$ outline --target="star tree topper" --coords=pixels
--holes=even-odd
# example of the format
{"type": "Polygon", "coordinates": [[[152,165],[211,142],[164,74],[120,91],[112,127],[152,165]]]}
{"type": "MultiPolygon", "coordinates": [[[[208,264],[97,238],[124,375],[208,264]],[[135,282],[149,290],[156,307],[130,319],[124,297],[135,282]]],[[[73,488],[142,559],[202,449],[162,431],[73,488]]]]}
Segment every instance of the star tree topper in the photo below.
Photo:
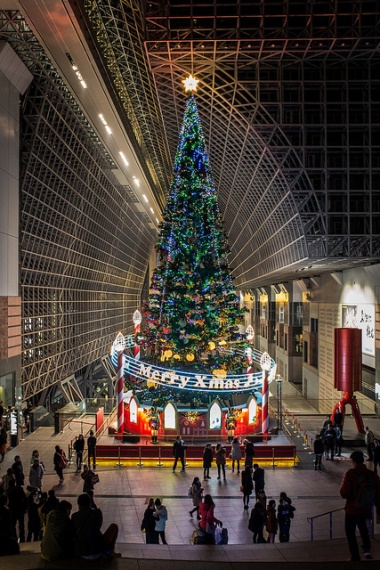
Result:
{"type": "Polygon", "coordinates": [[[185,91],[187,92],[188,91],[195,92],[197,88],[197,84],[199,83],[199,80],[198,80],[190,74],[190,76],[184,80],[182,81],[185,87],[185,91]]]}

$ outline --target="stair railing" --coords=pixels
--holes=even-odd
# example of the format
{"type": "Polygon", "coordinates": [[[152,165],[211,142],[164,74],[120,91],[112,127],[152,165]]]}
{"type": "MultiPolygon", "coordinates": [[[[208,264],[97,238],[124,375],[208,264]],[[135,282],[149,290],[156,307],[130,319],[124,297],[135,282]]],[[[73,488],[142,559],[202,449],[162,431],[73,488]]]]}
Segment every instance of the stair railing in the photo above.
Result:
{"type": "MultiPolygon", "coordinates": [[[[330,541],[333,537],[333,513],[344,510],[344,507],[341,508],[325,512],[315,516],[311,517],[307,517],[307,520],[311,526],[310,530],[311,534],[310,539],[312,542],[314,538],[314,519],[319,518],[323,516],[329,515],[329,525],[330,523],[329,531],[330,537],[329,535],[330,541]]],[[[371,516],[369,520],[370,526],[369,525],[370,533],[371,537],[374,538],[374,508],[372,508],[372,512],[371,516]]]]}

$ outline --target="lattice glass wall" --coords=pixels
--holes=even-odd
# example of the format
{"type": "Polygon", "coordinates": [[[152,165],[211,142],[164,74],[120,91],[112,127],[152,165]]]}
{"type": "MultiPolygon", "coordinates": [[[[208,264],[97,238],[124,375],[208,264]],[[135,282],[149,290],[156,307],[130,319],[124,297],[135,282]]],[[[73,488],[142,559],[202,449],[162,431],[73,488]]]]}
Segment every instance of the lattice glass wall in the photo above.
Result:
{"type": "Polygon", "coordinates": [[[147,262],[155,237],[154,229],[149,229],[147,216],[138,213],[134,206],[135,198],[130,188],[120,186],[112,172],[113,163],[62,81],[19,14],[2,12],[0,16],[3,24],[0,38],[8,41],[33,73],[34,80],[24,99],[21,111],[21,216],[20,223],[22,308],[24,329],[23,369],[22,373],[23,397],[27,399],[84,368],[109,352],[111,344],[119,330],[127,332],[133,329],[132,314],[140,303],[139,297],[147,271],[147,262]]]}

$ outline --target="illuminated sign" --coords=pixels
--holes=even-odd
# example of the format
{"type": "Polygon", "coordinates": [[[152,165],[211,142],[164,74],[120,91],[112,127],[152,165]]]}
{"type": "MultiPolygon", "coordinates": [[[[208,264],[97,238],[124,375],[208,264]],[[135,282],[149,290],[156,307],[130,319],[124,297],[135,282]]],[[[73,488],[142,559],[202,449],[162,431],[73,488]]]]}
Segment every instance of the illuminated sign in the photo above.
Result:
{"type": "MultiPolygon", "coordinates": [[[[183,370],[178,370],[159,367],[155,365],[137,360],[132,356],[124,354],[124,372],[135,379],[170,387],[175,389],[206,392],[221,392],[219,391],[232,392],[236,391],[243,392],[245,391],[250,392],[254,389],[261,389],[263,377],[263,373],[260,367],[260,360],[262,353],[252,347],[252,365],[258,368],[256,372],[245,374],[227,374],[223,377],[218,375],[187,372],[183,370]]],[[[269,383],[275,378],[276,368],[275,362],[271,358],[271,364],[268,376],[269,383]]],[[[115,366],[117,366],[117,351],[113,349],[111,358],[115,366]]],[[[243,351],[235,351],[241,354],[243,360],[243,351]]],[[[126,345],[129,346],[128,340],[126,337],[126,345]]]]}

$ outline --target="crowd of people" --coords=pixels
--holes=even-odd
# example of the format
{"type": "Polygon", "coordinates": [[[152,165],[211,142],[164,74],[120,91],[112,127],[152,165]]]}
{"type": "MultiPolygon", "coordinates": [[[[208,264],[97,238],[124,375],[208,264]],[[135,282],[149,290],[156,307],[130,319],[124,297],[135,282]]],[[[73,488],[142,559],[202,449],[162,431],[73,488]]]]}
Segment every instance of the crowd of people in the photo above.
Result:
{"type": "MultiPolygon", "coordinates": [[[[41,541],[41,558],[51,561],[71,557],[93,558],[121,556],[114,550],[118,534],[117,524],[111,524],[103,534],[101,530],[104,518],[101,511],[96,505],[94,499],[94,487],[100,478],[90,466],[91,460],[95,469],[95,453],[90,456],[87,464],[83,464],[81,475],[83,482],[83,493],[78,496],[77,503],[78,510],[71,515],[72,505],[69,501],[57,499],[54,488],[46,492],[42,491],[45,466],[39,455],[38,450],[34,450],[31,457],[28,476],[29,484],[25,486],[26,480],[23,464],[19,455],[15,456],[13,465],[7,471],[0,480],[0,555],[19,554],[19,543],[34,541],[41,541]],[[25,527],[25,517],[28,523],[25,527]]],[[[57,444],[53,458],[54,468],[59,478],[60,484],[64,480],[63,473],[68,464],[64,451],[57,444]]],[[[83,457],[83,447],[76,450],[77,456],[83,457]]],[[[76,461],[77,472],[81,471],[82,463],[76,461]]],[[[77,441],[84,441],[82,435],[77,441]]]]}
{"type": "MultiPolygon", "coordinates": [[[[53,488],[47,493],[42,491],[45,467],[37,449],[33,451],[26,475],[20,455],[15,455],[13,464],[0,479],[0,555],[19,553],[19,542],[41,541],[41,557],[47,560],[56,560],[74,556],[91,559],[120,556],[114,551],[119,529],[116,524],[112,524],[102,533],[103,515],[94,500],[94,487],[100,481],[96,469],[96,439],[91,432],[93,448],[87,464],[83,463],[84,437],[79,435],[74,445],[76,472],[81,472],[83,491],[77,500],[77,511],[72,514],[72,505],[69,501],[57,499],[53,488]]],[[[240,475],[240,490],[243,500],[243,510],[249,510],[250,500],[254,495],[253,507],[249,517],[248,528],[253,534],[253,543],[275,543],[277,533],[281,542],[289,542],[291,522],[296,510],[286,492],[280,492],[278,503],[272,498],[268,501],[265,492],[265,470],[254,462],[255,450],[251,440],[244,440],[244,455],[236,437],[232,442],[230,455],[232,472],[240,475]],[[244,457],[244,465],[239,469],[244,457]]],[[[354,467],[346,472],[340,491],[342,497],[346,499],[346,515],[345,530],[353,561],[360,559],[355,532],[357,527],[362,537],[365,558],[371,558],[367,521],[374,505],[380,510],[380,483],[376,473],[378,462],[378,442],[374,436],[371,440],[372,457],[366,459],[374,463],[374,473],[365,467],[365,456],[360,450],[350,454],[354,467]],[[358,499],[358,489],[364,484],[374,488],[367,501],[358,499]]],[[[223,522],[214,515],[215,504],[210,493],[204,494],[204,488],[199,477],[194,477],[189,492],[193,507],[189,512],[190,516],[196,514],[199,525],[198,543],[213,544],[226,544],[215,539],[223,522]]],[[[149,498],[141,524],[141,529],[145,534],[147,544],[167,544],[165,533],[168,511],[160,498],[149,498]]],[[[209,442],[203,452],[204,482],[208,482],[214,459],[217,469],[217,479],[226,479],[226,448],[218,443],[214,449],[209,442]]],[[[64,452],[58,444],[54,450],[53,462],[60,484],[64,479],[64,472],[68,463],[64,452]]],[[[184,452],[185,444],[179,435],[173,447],[174,460],[173,473],[179,459],[185,471],[184,452]]],[[[318,434],[314,451],[316,455],[315,468],[320,468],[322,455],[326,453],[322,435],[318,434]]],[[[326,420],[323,430],[327,433],[336,427],[326,420]]]]}

